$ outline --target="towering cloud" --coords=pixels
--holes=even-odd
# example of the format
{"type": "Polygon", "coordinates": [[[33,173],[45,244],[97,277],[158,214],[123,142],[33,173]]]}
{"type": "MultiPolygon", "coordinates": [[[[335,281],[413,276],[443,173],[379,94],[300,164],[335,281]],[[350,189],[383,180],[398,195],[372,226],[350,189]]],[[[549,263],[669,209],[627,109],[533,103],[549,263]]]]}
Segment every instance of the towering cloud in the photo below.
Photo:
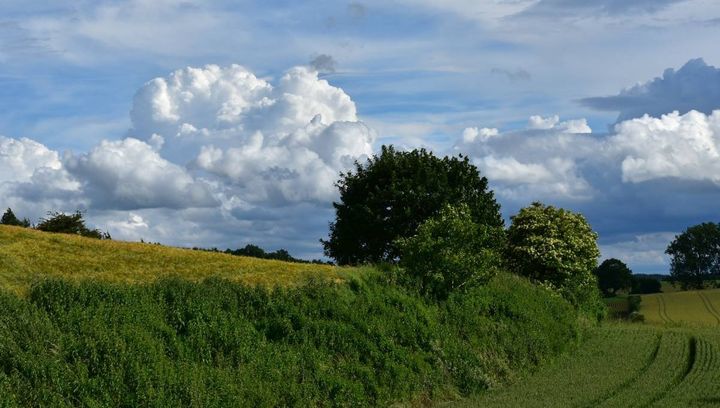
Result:
{"type": "Polygon", "coordinates": [[[237,65],[226,68],[210,65],[203,68],[188,68],[174,72],[168,78],[157,78],[147,83],[136,95],[132,112],[133,134],[152,142],[164,141],[161,151],[171,160],[192,162],[193,166],[220,179],[228,194],[237,196],[245,201],[260,202],[272,205],[302,201],[330,201],[334,196],[334,184],[339,172],[351,166],[354,160],[370,155],[375,136],[373,131],[357,119],[356,106],[345,92],[318,78],[318,72],[308,67],[295,67],[281,77],[275,86],[237,65]]]}

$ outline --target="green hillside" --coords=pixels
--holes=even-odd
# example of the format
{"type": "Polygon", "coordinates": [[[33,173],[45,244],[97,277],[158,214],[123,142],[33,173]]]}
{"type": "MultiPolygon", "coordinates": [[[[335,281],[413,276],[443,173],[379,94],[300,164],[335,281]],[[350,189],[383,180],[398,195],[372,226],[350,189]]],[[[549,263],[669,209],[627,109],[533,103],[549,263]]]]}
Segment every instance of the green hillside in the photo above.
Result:
{"type": "Polygon", "coordinates": [[[175,276],[195,281],[213,276],[252,285],[294,285],[312,276],[334,279],[344,279],[361,271],[353,268],[341,268],[325,265],[293,263],[168,247],[158,245],[93,239],[69,235],[47,233],[25,228],[12,227],[0,225],[0,287],[18,293],[24,293],[32,283],[44,278],[59,278],[75,280],[90,279],[119,283],[149,283],[162,277],[175,276]]]}
{"type": "Polygon", "coordinates": [[[0,406],[237,406],[260,407],[291,406],[386,406],[395,404],[421,406],[444,400],[456,400],[513,382],[521,373],[533,369],[579,343],[589,326],[569,302],[521,277],[502,272],[483,285],[456,292],[441,303],[425,298],[409,287],[397,283],[397,271],[289,263],[134,243],[98,240],[0,226],[0,406]]]}

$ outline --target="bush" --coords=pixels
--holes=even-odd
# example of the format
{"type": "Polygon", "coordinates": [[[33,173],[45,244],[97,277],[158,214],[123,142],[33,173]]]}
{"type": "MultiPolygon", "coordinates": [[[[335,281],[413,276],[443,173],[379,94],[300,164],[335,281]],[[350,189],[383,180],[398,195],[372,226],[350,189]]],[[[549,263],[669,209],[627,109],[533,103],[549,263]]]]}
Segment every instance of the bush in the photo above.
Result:
{"type": "Polygon", "coordinates": [[[504,232],[501,228],[475,224],[469,209],[465,204],[455,207],[447,205],[440,213],[421,224],[415,235],[409,238],[399,239],[396,243],[400,253],[400,264],[418,287],[420,292],[438,299],[445,299],[453,291],[483,283],[494,275],[502,262],[496,250],[502,247],[504,232]]]}
{"type": "Polygon", "coordinates": [[[639,311],[641,302],[641,297],[636,295],[631,295],[627,297],[628,305],[628,310],[630,313],[637,312],[639,311]]]}
{"type": "Polygon", "coordinates": [[[430,302],[396,286],[384,283],[385,276],[379,274],[341,284],[314,281],[300,287],[269,291],[217,279],[196,283],[172,279],[141,286],[86,282],[45,281],[33,287],[26,300],[0,291],[0,405],[30,406],[385,406],[402,401],[437,399],[450,395],[466,395],[514,379],[519,371],[530,368],[569,347],[581,334],[573,307],[557,296],[520,278],[500,274],[481,287],[474,287],[462,294],[453,293],[445,303],[430,302]]]}

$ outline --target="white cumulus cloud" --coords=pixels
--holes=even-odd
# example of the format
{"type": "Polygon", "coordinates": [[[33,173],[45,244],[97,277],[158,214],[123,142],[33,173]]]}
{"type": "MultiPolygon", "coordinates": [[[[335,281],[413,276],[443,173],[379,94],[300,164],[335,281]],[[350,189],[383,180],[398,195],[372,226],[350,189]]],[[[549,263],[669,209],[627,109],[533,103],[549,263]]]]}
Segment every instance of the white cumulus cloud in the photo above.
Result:
{"type": "Polygon", "coordinates": [[[70,155],[64,159],[64,165],[70,173],[82,182],[85,195],[91,199],[94,205],[103,208],[134,209],[159,207],[176,208],[210,206],[217,205],[205,183],[196,180],[183,168],[164,159],[149,145],[137,139],[127,138],[119,141],[104,141],[87,153],[78,156],[70,155]]]}
{"type": "Polygon", "coordinates": [[[238,65],[225,67],[210,65],[201,68],[188,68],[174,72],[166,78],[157,78],[149,82],[136,94],[132,111],[133,133],[142,138],[160,140],[161,152],[172,160],[191,161],[195,167],[217,177],[228,195],[236,195],[245,201],[275,204],[304,201],[330,201],[335,195],[334,183],[340,172],[350,167],[354,161],[372,154],[375,132],[358,119],[355,104],[344,91],[318,78],[318,72],[308,67],[296,67],[289,70],[274,85],[238,65]]]}
{"type": "Polygon", "coordinates": [[[619,123],[615,128],[616,134],[608,141],[622,160],[621,164],[623,181],[636,183],[654,179],[670,177],[689,180],[708,180],[720,184],[720,109],[708,115],[693,110],[681,116],[677,111],[657,118],[648,115],[619,123]]]}
{"type": "Polygon", "coordinates": [[[500,196],[510,200],[523,202],[529,200],[555,198],[575,200],[588,198],[592,192],[592,187],[583,177],[576,162],[597,152],[599,142],[588,135],[591,130],[584,119],[572,120],[561,122],[558,116],[543,117],[534,115],[528,121],[528,129],[516,131],[502,132],[494,128],[466,128],[455,145],[455,150],[460,153],[469,154],[473,161],[490,181],[500,196]]]}

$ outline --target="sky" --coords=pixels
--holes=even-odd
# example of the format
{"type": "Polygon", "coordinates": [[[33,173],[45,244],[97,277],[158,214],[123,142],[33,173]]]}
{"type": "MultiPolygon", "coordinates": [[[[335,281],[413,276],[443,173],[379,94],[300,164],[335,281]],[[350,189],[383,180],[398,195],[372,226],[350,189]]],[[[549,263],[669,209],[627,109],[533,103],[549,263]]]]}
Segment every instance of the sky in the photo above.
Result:
{"type": "Polygon", "coordinates": [[[689,226],[718,219],[720,196],[720,67],[720,3],[711,0],[422,0],[270,2],[175,0],[88,0],[35,2],[3,0],[0,13],[0,207],[12,207],[18,215],[35,221],[50,211],[86,211],[87,222],[121,240],[160,242],[167,245],[236,248],[252,243],[271,251],[283,247],[296,257],[321,258],[321,239],[327,236],[338,175],[390,143],[402,149],[427,148],[439,155],[466,154],[488,179],[507,219],[535,200],[583,213],[599,236],[602,258],[620,258],[638,273],[667,273],[669,260],[663,252],[673,237],[689,226]]]}

